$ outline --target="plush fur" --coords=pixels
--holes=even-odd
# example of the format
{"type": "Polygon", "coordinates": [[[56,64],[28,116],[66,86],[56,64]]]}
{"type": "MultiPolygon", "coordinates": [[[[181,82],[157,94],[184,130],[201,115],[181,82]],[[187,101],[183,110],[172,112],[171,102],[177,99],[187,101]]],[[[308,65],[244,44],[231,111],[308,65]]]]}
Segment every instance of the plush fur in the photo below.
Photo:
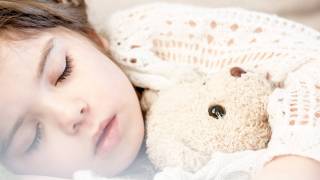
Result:
{"type": "Polygon", "coordinates": [[[147,152],[151,160],[155,166],[161,169],[170,166],[176,166],[184,168],[186,170],[195,171],[204,165],[211,159],[215,152],[232,152],[246,150],[254,150],[266,147],[271,135],[271,131],[268,123],[267,106],[268,97],[273,89],[271,83],[267,80],[265,75],[246,72],[238,68],[234,68],[228,71],[224,71],[190,82],[184,82],[166,90],[160,91],[157,98],[154,98],[146,117],[147,152]],[[220,110],[220,114],[213,112],[220,110]]]}

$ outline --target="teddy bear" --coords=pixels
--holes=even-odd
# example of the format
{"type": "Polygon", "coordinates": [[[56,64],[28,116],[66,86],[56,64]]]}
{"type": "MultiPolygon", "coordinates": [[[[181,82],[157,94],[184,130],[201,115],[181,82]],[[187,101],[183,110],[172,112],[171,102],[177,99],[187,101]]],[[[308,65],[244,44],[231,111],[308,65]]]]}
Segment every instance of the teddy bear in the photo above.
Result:
{"type": "MultiPolygon", "coordinates": [[[[162,169],[166,167],[180,167],[186,170],[194,172],[206,164],[213,156],[215,152],[222,152],[229,153],[246,150],[255,150],[266,148],[268,142],[271,136],[271,130],[268,121],[267,106],[268,98],[274,88],[272,82],[263,74],[248,72],[238,67],[233,68],[190,81],[183,82],[157,93],[157,97],[154,97],[146,115],[146,147],[148,156],[151,161],[157,168],[162,169]]],[[[144,95],[142,101],[146,99],[144,95]]]]}

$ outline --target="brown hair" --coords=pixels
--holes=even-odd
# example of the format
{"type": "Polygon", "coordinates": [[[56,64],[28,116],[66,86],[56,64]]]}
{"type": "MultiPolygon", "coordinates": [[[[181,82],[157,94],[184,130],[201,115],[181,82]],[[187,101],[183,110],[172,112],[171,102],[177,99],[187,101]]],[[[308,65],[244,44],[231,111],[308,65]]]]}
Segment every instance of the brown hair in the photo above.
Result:
{"type": "Polygon", "coordinates": [[[88,22],[87,20],[87,16],[85,12],[85,5],[83,1],[76,1],[79,2],[75,5],[71,3],[59,3],[58,4],[59,0],[54,1],[50,0],[0,0],[0,36],[6,35],[4,36],[8,37],[7,32],[17,32],[21,34],[27,34],[31,32],[36,32],[40,30],[48,28],[52,28],[61,26],[66,28],[77,32],[87,37],[95,43],[99,48],[104,49],[102,42],[88,22]]]}
{"type": "MultiPolygon", "coordinates": [[[[107,55],[111,60],[113,60],[108,49],[104,45],[94,30],[88,22],[86,12],[86,8],[84,0],[0,0],[0,37],[8,34],[4,32],[19,32],[23,34],[29,34],[30,30],[37,33],[37,30],[56,27],[61,26],[66,28],[77,32],[83,35],[88,38],[96,44],[100,51],[107,55]]],[[[135,87],[137,94],[140,100],[142,90],[144,89],[135,87]]]]}

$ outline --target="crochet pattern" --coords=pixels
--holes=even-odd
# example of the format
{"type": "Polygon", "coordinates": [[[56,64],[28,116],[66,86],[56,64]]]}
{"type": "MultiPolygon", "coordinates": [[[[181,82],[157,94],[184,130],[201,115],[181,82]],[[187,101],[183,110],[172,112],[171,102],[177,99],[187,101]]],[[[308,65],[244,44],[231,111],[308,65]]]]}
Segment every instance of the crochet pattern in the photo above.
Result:
{"type": "Polygon", "coordinates": [[[166,87],[184,76],[191,69],[197,68],[201,72],[209,73],[219,71],[224,68],[241,65],[250,68],[258,68],[258,65],[274,62],[289,63],[293,65],[288,68],[281,67],[289,71],[312,58],[312,54],[316,54],[319,45],[320,33],[304,26],[275,16],[238,9],[213,9],[162,3],[148,4],[117,13],[111,18],[107,34],[109,38],[111,51],[116,61],[125,71],[135,85],[153,89],[161,89],[166,87]]]}

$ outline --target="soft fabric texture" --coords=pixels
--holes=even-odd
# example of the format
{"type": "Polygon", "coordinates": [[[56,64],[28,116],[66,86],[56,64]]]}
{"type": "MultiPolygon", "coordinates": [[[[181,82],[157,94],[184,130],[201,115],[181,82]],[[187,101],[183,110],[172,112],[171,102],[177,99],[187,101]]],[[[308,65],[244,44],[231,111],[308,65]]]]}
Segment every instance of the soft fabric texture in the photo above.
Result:
{"type": "Polygon", "coordinates": [[[131,164],[129,168],[116,177],[108,178],[100,176],[89,170],[84,170],[75,172],[73,178],[75,180],[148,180],[153,179],[153,177],[157,172],[157,171],[145,154],[145,146],[142,146],[142,147],[135,161],[131,164]]]}
{"type": "Polygon", "coordinates": [[[214,158],[213,154],[219,152],[229,153],[247,150],[258,150],[266,147],[271,135],[271,130],[267,119],[268,117],[267,108],[268,98],[272,91],[272,82],[267,80],[267,75],[263,74],[248,72],[239,68],[235,67],[226,71],[222,71],[203,77],[199,77],[191,82],[184,82],[176,85],[171,88],[160,91],[156,100],[151,106],[146,116],[146,139],[147,153],[154,165],[160,169],[168,167],[179,167],[185,170],[195,172],[205,165],[212,158],[214,158]]]}
{"type": "Polygon", "coordinates": [[[116,61],[125,71],[136,86],[159,90],[174,84],[182,79],[187,78],[194,69],[207,73],[214,73],[224,68],[241,65],[251,69],[255,68],[261,71],[270,71],[273,79],[281,81],[285,78],[285,73],[291,71],[307,61],[311,61],[309,57],[316,53],[316,49],[319,45],[319,33],[302,25],[270,15],[236,9],[213,9],[188,6],[161,4],[157,4],[143,6],[115,14],[109,22],[102,22],[97,28],[109,37],[111,51],[116,61]]]}
{"type": "Polygon", "coordinates": [[[4,166],[0,164],[0,180],[17,180],[19,179],[12,174],[14,173],[12,173],[5,168],[6,167],[2,167],[4,166]]]}
{"type": "Polygon", "coordinates": [[[161,1],[168,2],[172,2],[188,4],[199,5],[212,8],[231,7],[238,7],[272,14],[276,14],[283,17],[296,21],[320,30],[320,1],[318,0],[257,0],[133,0],[128,0],[106,1],[96,0],[86,0],[89,6],[89,8],[94,10],[90,12],[93,15],[92,22],[100,24],[100,19],[105,18],[115,12],[134,5],[151,2],[157,2],[161,1]],[[100,16],[103,14],[105,16],[100,16]]]}
{"type": "Polygon", "coordinates": [[[276,156],[289,154],[300,155],[320,161],[320,119],[319,60],[320,34],[316,31],[304,26],[275,16],[254,12],[250,12],[238,9],[213,9],[189,6],[165,4],[157,3],[138,7],[117,13],[108,21],[103,20],[96,24],[97,29],[109,38],[111,51],[116,61],[123,69],[135,85],[157,91],[166,89],[188,78],[190,73],[197,71],[203,73],[215,73],[233,66],[238,66],[258,72],[269,74],[269,78],[276,83],[280,83],[283,88],[276,89],[269,98],[269,119],[273,132],[268,148],[261,151],[239,153],[216,156],[220,161],[213,159],[205,167],[194,174],[175,168],[165,169],[154,177],[158,179],[206,179],[205,175],[219,179],[225,171],[236,179],[252,177],[267,162],[276,156]],[[203,176],[198,176],[199,171],[203,176]],[[217,162],[223,162],[217,166],[217,162]]]}
{"type": "Polygon", "coordinates": [[[93,173],[92,171],[80,171],[76,172],[74,176],[74,180],[151,180],[149,179],[158,180],[249,180],[253,177],[250,173],[257,165],[257,160],[264,154],[266,149],[258,151],[245,151],[233,153],[215,153],[210,161],[202,168],[194,173],[189,172],[177,167],[169,167],[160,172],[154,172],[150,171],[151,164],[147,163],[138,165],[137,167],[140,167],[140,173],[134,173],[130,175],[124,176],[119,176],[111,178],[102,177],[93,173]],[[142,171],[146,169],[146,171],[142,171]]]}

